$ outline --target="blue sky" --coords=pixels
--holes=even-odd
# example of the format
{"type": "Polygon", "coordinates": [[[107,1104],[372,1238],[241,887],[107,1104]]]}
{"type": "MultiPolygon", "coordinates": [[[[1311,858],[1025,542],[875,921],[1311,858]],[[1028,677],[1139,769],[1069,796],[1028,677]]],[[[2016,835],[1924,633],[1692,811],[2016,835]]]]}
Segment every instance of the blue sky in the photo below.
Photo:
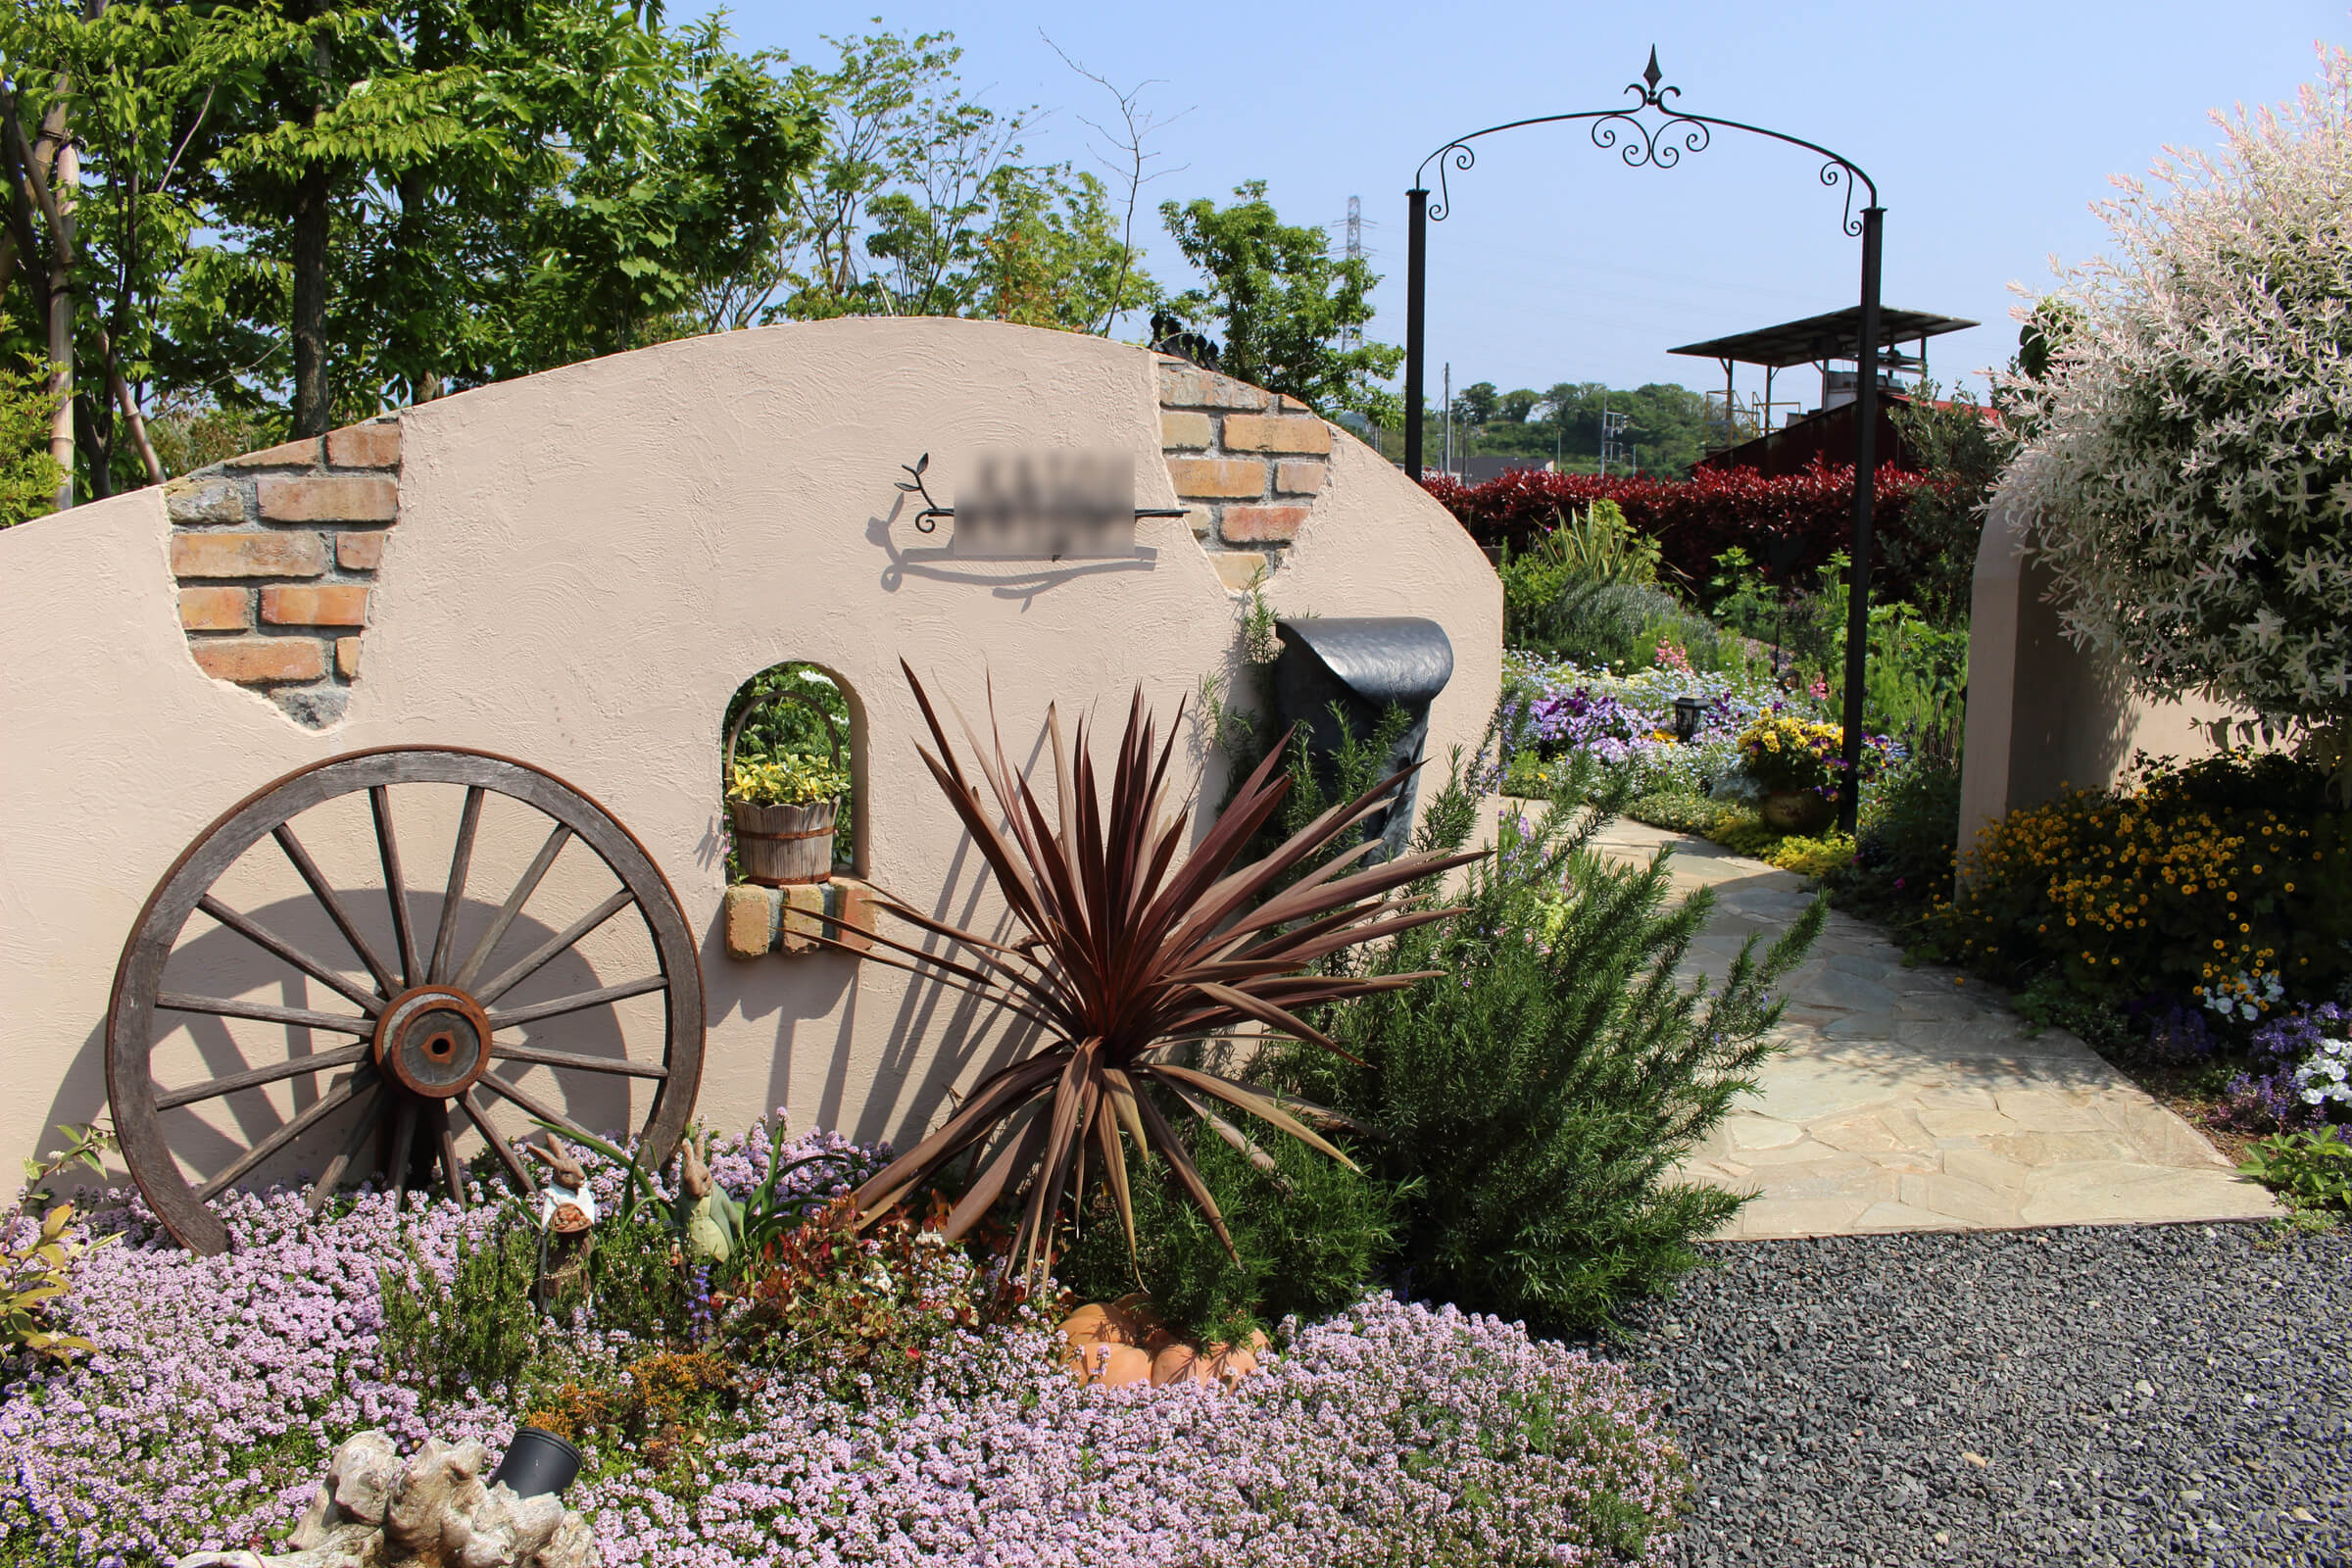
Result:
{"type": "MultiPolygon", "coordinates": [[[[1287,220],[1339,222],[1357,194],[1381,284],[1373,337],[1402,341],[1405,190],[1421,158],[1452,136],[1511,118],[1614,106],[1654,46],[1684,108],[1786,130],[1840,151],[1877,178],[1886,210],[1886,303],[1984,321],[1931,347],[1937,377],[2004,362],[2015,345],[2009,283],[2045,281],[2051,253],[2077,260],[2102,248],[2104,229],[2087,207],[2109,193],[2108,175],[2143,172],[2165,144],[2213,146],[2209,109],[2282,101],[2315,76],[2314,41],[2352,42],[2342,1],[2236,0],[2230,4],[1980,0],[1965,5],[1774,3],[1587,6],[1235,3],[1143,6],[1061,0],[987,5],[921,0],[886,12],[886,26],[956,32],[967,88],[993,106],[1052,111],[1029,144],[1030,155],[1089,161],[1087,127],[1110,107],[1102,90],[1071,74],[1040,35],[1122,85],[1156,77],[1146,104],[1175,121],[1156,140],[1169,170],[1146,197],[1188,199],[1261,177],[1287,220]]],[[[1840,198],[1816,183],[1817,159],[1751,138],[1725,136],[1673,172],[1624,169],[1573,127],[1538,127],[1484,141],[1476,171],[1453,176],[1456,216],[1432,229],[1430,344],[1433,402],[1439,362],[1451,361],[1455,380],[1543,387],[1561,379],[1719,385],[1712,363],[1670,357],[1667,347],[1854,303],[1858,245],[1839,232],[1840,198]]],[[[739,0],[732,22],[742,41],[823,63],[823,37],[869,28],[874,5],[739,0]]],[[[1153,217],[1153,270],[1166,282],[1187,274],[1153,217]]]]}

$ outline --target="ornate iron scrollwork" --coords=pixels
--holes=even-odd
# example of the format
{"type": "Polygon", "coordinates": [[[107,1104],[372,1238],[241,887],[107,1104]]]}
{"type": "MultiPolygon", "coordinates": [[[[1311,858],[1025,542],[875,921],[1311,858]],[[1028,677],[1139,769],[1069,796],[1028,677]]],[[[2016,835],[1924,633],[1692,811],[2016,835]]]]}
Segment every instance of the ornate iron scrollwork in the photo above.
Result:
{"type": "Polygon", "coordinates": [[[1425,188],[1431,165],[1437,166],[1438,197],[1426,207],[1430,221],[1443,221],[1451,214],[1448,170],[1467,172],[1475,167],[1476,151],[1468,144],[1482,137],[1534,124],[1591,122],[1590,139],[1597,149],[1615,152],[1627,167],[1668,170],[1677,167],[1686,153],[1704,153],[1711,144],[1713,127],[1724,127],[1757,134],[1823,155],[1820,183],[1833,189],[1842,183],[1846,192],[1841,227],[1849,237],[1862,234],[1862,220],[1853,212],[1856,183],[1868,189],[1871,206],[1877,206],[1876,184],[1857,165],[1815,143],[1748,123],[1682,111],[1674,105],[1682,95],[1680,87],[1663,82],[1654,45],[1641,79],[1625,87],[1635,102],[1619,108],[1532,118],[1494,126],[1451,140],[1425,159],[1416,173],[1415,186],[1425,188]],[[1655,122],[1641,117],[1651,111],[1659,117],[1655,122]]]}

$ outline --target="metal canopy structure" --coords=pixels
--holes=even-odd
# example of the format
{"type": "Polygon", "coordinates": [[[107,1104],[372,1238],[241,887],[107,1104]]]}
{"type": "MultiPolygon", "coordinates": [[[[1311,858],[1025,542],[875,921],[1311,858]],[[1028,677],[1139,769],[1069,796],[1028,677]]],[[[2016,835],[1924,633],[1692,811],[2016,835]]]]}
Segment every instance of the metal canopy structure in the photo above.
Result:
{"type": "MultiPolygon", "coordinates": [[[[1777,368],[1831,360],[1860,360],[1862,353],[1862,311],[1856,306],[1841,310],[1671,349],[1668,353],[1777,368]]],[[[1917,340],[1924,351],[1926,339],[1982,324],[1977,321],[1931,313],[1881,307],[1877,337],[1881,351],[1892,350],[1896,344],[1917,340]]]]}
{"type": "MultiPolygon", "coordinates": [[[[1773,378],[1777,369],[1802,365],[1817,365],[1823,372],[1822,409],[1830,408],[1830,363],[1850,360],[1857,366],[1857,393],[1865,333],[1862,308],[1854,307],[1668,350],[1671,354],[1714,360],[1724,369],[1727,445],[1738,445],[1736,365],[1761,366],[1765,371],[1764,401],[1759,414],[1759,436],[1771,433],[1773,378]]],[[[1977,321],[1930,313],[1881,307],[1875,336],[1877,368],[1882,371],[1924,371],[1927,367],[1926,346],[1929,338],[1979,325],[1977,321]],[[1896,343],[1916,341],[1919,352],[1908,357],[1895,349],[1896,343]]]]}

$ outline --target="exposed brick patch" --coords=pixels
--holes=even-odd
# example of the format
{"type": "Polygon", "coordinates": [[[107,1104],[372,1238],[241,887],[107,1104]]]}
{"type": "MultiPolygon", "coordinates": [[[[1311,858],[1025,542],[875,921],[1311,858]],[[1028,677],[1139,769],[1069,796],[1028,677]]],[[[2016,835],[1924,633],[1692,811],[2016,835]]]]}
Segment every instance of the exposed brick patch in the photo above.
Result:
{"type": "Polygon", "coordinates": [[[1298,399],[1272,393],[1165,356],[1158,365],[1163,454],[1194,533],[1229,590],[1244,591],[1262,573],[1276,568],[1312,513],[1312,501],[1329,477],[1324,460],[1333,448],[1332,428],[1298,399]]]}
{"type": "Polygon", "coordinates": [[[1222,444],[1226,450],[1289,454],[1323,455],[1330,451],[1330,428],[1317,418],[1292,416],[1269,416],[1228,415],[1222,422],[1222,444]]]}
{"type": "Polygon", "coordinates": [[[172,569],[181,581],[180,613],[197,666],[216,678],[266,691],[295,721],[318,729],[341,719],[360,670],[362,632],[398,511],[399,422],[394,416],[250,454],[171,482],[165,498],[174,528],[170,548],[172,569]]]}
{"type": "Polygon", "coordinates": [[[389,522],[397,517],[397,480],[368,473],[365,475],[269,476],[257,481],[257,498],[262,520],[275,522],[389,522]]]}
{"type": "Polygon", "coordinates": [[[293,532],[236,532],[176,533],[171,541],[171,564],[175,575],[183,580],[233,577],[311,577],[326,570],[328,555],[320,535],[315,531],[293,532]]]}
{"type": "Polygon", "coordinates": [[[192,640],[191,647],[198,665],[212,676],[244,684],[271,684],[318,680],[326,670],[320,642],[308,637],[242,636],[192,640]]]}
{"type": "Polygon", "coordinates": [[[1276,463],[1275,490],[1286,495],[1313,495],[1319,492],[1326,478],[1327,466],[1323,462],[1304,460],[1287,460],[1276,463]]]}
{"type": "Polygon", "coordinates": [[[218,631],[242,631],[252,626],[252,614],[249,593],[242,587],[212,586],[184,588],[179,592],[179,608],[182,626],[189,630],[218,631]]]}
{"type": "Polygon", "coordinates": [[[1219,529],[1227,543],[1243,545],[1290,544],[1309,516],[1310,509],[1307,505],[1237,505],[1226,508],[1219,529]]]}
{"type": "Polygon", "coordinates": [[[261,618],[264,624],[289,626],[364,626],[369,588],[349,582],[311,585],[273,584],[261,588],[261,618]]]}
{"type": "Polygon", "coordinates": [[[396,421],[358,425],[331,432],[325,438],[326,462],[331,468],[396,468],[399,462],[401,446],[401,429],[396,421]]]}
{"type": "Polygon", "coordinates": [[[320,441],[316,438],[305,438],[228,460],[219,466],[230,469],[269,467],[315,467],[321,462],[320,441]]]}
{"type": "Polygon", "coordinates": [[[1167,465],[1178,495],[1185,498],[1221,499],[1261,497],[1266,491],[1267,477],[1263,462],[1242,459],[1202,458],[1170,458],[1167,465]]]}
{"type": "Polygon", "coordinates": [[[242,522],[246,520],[245,500],[240,485],[225,476],[214,473],[170,481],[164,489],[168,513],[173,522],[190,524],[242,522]]]}
{"type": "Polygon", "coordinates": [[[1261,411],[1268,407],[1269,393],[1241,381],[1197,368],[1182,362],[1163,358],[1160,364],[1161,404],[1164,408],[1261,411]]]}
{"type": "Polygon", "coordinates": [[[380,567],[387,534],[383,532],[340,533],[335,540],[337,564],[348,570],[372,571],[380,567]]]}
{"type": "Polygon", "coordinates": [[[1162,411],[1161,420],[1162,450],[1204,449],[1215,443],[1216,422],[1207,414],[1162,411]]]}

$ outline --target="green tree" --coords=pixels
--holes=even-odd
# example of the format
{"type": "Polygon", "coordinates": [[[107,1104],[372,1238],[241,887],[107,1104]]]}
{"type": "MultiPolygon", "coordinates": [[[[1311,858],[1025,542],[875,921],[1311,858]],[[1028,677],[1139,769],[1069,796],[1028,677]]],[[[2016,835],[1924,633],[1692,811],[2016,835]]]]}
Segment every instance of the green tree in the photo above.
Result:
{"type": "Polygon", "coordinates": [[[710,327],[711,293],[774,247],[792,178],[816,156],[819,129],[798,84],[772,57],[736,54],[715,19],[678,29],[616,0],[404,0],[373,6],[300,0],[127,4],[84,12],[60,0],[31,0],[0,24],[15,111],[69,122],[87,152],[75,229],[75,293],[86,306],[76,357],[123,379],[83,377],[88,490],[101,495],[122,473],[109,422],[151,397],[184,418],[247,418],[260,433],[309,432],[439,393],[710,327]]]}
{"type": "Polygon", "coordinates": [[[2017,444],[2014,435],[1961,388],[1938,407],[1936,384],[1924,381],[1910,400],[1890,405],[1890,417],[1932,483],[1914,492],[1905,509],[1902,529],[1884,540],[1885,564],[1911,581],[1911,599],[1935,626],[1947,630],[1967,626],[1975,564],[1985,505],[2017,444]]]}
{"type": "Polygon", "coordinates": [[[1497,401],[1497,392],[1494,382],[1480,381],[1465,387],[1454,399],[1454,416],[1457,422],[1475,426],[1482,426],[1494,416],[1497,401]]]}
{"type": "Polygon", "coordinates": [[[964,97],[956,69],[961,52],[946,32],[903,36],[887,32],[831,41],[840,57],[831,71],[803,70],[798,80],[824,117],[824,152],[791,186],[783,232],[770,264],[744,279],[745,318],[821,318],[851,314],[978,316],[1068,329],[1107,331],[1118,317],[1150,307],[1157,294],[1100,179],[1061,164],[1024,164],[1021,138],[1033,123],[1034,110],[1004,114],[964,97]]]}
{"type": "Polygon", "coordinates": [[[1188,261],[1203,274],[1203,284],[1169,301],[1170,312],[1194,327],[1222,332],[1221,369],[1246,381],[1299,398],[1322,412],[1361,411],[1380,422],[1395,422],[1396,398],[1376,384],[1394,373],[1404,356],[1396,347],[1355,339],[1373,314],[1367,294],[1378,278],[1362,259],[1335,257],[1323,228],[1284,224],[1265,196],[1265,181],[1252,181],[1234,188],[1238,202],[1222,207],[1204,197],[1186,204],[1162,203],[1161,217],[1188,261]]]}
{"type": "MultiPolygon", "coordinates": [[[[53,509],[62,470],[48,450],[51,416],[58,401],[50,386],[49,368],[38,357],[26,356],[21,368],[0,368],[0,528],[11,526],[53,509]]],[[[0,339],[7,335],[10,323],[0,316],[0,339]]]]}

